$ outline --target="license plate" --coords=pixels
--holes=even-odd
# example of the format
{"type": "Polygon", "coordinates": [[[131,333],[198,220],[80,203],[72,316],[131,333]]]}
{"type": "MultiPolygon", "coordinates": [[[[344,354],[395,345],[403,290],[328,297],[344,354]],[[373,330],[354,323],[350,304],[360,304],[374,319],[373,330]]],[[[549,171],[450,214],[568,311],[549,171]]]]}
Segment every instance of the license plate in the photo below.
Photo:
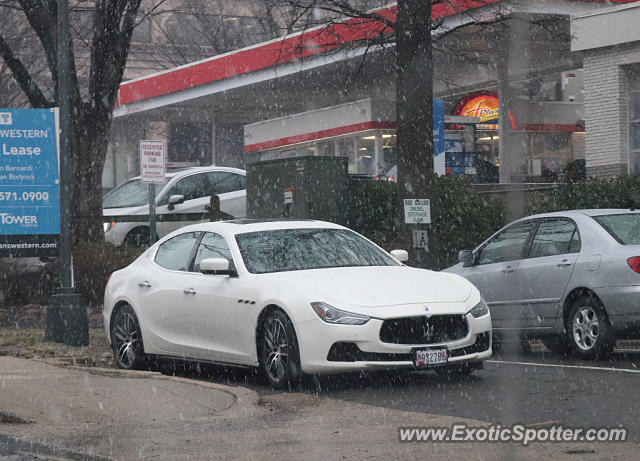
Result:
{"type": "Polygon", "coordinates": [[[440,349],[436,349],[416,350],[414,354],[414,365],[417,367],[428,367],[433,365],[446,364],[448,360],[448,350],[444,348],[440,349]]]}

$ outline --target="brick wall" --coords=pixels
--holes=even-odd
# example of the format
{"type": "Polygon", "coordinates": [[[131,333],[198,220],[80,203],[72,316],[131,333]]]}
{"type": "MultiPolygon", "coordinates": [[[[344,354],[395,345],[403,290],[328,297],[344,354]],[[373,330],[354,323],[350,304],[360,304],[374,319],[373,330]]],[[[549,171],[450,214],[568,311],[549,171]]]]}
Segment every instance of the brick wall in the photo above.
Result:
{"type": "Polygon", "coordinates": [[[607,177],[628,173],[629,144],[628,99],[626,72],[626,66],[640,62],[640,45],[629,44],[627,45],[596,49],[585,52],[583,61],[585,83],[584,88],[586,135],[586,150],[587,172],[588,176],[607,177]]]}

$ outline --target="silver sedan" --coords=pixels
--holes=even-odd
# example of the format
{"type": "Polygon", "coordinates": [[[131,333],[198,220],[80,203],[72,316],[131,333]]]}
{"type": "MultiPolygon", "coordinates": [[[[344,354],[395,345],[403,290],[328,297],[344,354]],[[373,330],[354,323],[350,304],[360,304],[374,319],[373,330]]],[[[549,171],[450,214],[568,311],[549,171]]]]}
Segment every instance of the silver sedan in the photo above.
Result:
{"type": "Polygon", "coordinates": [[[492,314],[494,334],[499,338],[511,333],[526,338],[540,338],[553,351],[566,351],[571,349],[584,358],[605,358],[612,350],[616,339],[622,337],[640,337],[640,211],[615,209],[566,211],[525,217],[506,226],[472,251],[466,250],[460,252],[460,263],[445,270],[462,275],[478,287],[489,305],[492,314]]]}

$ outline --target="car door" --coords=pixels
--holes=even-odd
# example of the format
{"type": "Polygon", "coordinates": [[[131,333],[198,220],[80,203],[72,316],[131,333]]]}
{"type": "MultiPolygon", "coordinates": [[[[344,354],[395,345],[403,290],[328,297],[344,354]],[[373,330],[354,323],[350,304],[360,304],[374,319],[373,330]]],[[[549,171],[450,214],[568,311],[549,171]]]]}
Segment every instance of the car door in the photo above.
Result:
{"type": "MultiPolygon", "coordinates": [[[[210,202],[210,189],[207,182],[207,178],[205,173],[191,174],[180,179],[172,186],[157,207],[157,214],[179,213],[204,213],[210,202]],[[181,195],[185,198],[182,204],[168,205],[169,198],[174,195],[181,195]]],[[[184,221],[158,222],[156,226],[158,235],[162,237],[167,234],[182,227],[202,221],[184,221]]]]}
{"type": "Polygon", "coordinates": [[[554,324],[559,307],[575,265],[580,250],[581,240],[576,224],[567,218],[540,219],[529,248],[527,257],[521,261],[517,271],[516,284],[519,291],[518,297],[521,307],[521,320],[523,328],[539,328],[550,327],[554,324]]]}
{"type": "Polygon", "coordinates": [[[188,284],[190,275],[188,271],[195,251],[195,245],[201,236],[201,232],[187,232],[176,236],[162,243],[157,249],[151,269],[136,282],[139,290],[139,300],[142,317],[141,322],[148,332],[144,339],[152,344],[154,348],[170,355],[189,356],[193,355],[192,337],[195,321],[192,306],[192,298],[183,292],[184,286],[188,284]]]}
{"type": "Polygon", "coordinates": [[[230,261],[230,269],[235,267],[230,248],[224,237],[216,233],[206,232],[199,244],[194,260],[190,283],[186,288],[192,291],[192,307],[196,321],[193,341],[197,342],[200,356],[205,359],[227,362],[250,363],[254,348],[255,332],[252,321],[257,315],[256,291],[248,285],[247,278],[224,275],[199,274],[201,260],[208,258],[224,258],[230,261]]]}
{"type": "Polygon", "coordinates": [[[236,218],[242,218],[246,217],[246,189],[244,176],[233,172],[221,171],[214,171],[206,174],[210,190],[210,195],[217,194],[220,198],[220,210],[236,218]]]}
{"type": "Polygon", "coordinates": [[[491,310],[494,328],[510,328],[518,324],[520,313],[518,309],[516,279],[518,267],[525,250],[534,226],[534,221],[525,221],[513,224],[496,235],[480,248],[476,252],[474,265],[464,268],[463,275],[479,289],[487,302],[491,310]]]}

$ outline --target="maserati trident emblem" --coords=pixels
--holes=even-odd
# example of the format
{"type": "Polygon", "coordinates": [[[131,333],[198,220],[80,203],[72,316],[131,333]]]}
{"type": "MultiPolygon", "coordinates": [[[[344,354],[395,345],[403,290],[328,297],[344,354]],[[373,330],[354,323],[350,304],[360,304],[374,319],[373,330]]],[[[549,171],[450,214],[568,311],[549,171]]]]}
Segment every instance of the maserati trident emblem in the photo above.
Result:
{"type": "Polygon", "coordinates": [[[435,325],[433,324],[428,324],[423,327],[423,336],[426,341],[429,342],[435,337],[435,325]]]}

